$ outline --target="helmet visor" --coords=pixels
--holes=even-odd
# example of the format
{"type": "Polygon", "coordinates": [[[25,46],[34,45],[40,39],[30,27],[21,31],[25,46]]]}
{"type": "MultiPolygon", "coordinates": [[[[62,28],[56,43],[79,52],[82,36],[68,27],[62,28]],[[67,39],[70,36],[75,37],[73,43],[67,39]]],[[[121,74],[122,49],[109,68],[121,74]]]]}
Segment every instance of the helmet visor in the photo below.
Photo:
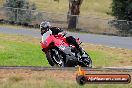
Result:
{"type": "Polygon", "coordinates": [[[49,30],[46,28],[41,28],[41,34],[43,34],[47,32],[49,30]]]}

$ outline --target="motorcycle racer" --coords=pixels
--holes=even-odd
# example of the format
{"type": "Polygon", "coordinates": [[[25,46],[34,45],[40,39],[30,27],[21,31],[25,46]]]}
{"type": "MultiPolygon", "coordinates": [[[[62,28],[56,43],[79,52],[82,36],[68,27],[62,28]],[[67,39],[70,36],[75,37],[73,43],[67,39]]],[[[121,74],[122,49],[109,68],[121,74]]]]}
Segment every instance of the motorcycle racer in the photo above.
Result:
{"type": "MultiPolygon", "coordinates": [[[[42,38],[42,42],[46,39],[47,35],[51,34],[52,35],[56,35],[60,34],[65,35],[66,33],[60,28],[56,27],[52,27],[50,23],[51,22],[45,21],[43,22],[41,22],[40,26],[42,38]]],[[[66,36],[66,41],[67,43],[75,46],[78,51],[79,51],[81,56],[83,56],[84,53],[82,49],[78,44],[76,41],[76,39],[72,36],[68,36],[67,38],[66,36]]]]}

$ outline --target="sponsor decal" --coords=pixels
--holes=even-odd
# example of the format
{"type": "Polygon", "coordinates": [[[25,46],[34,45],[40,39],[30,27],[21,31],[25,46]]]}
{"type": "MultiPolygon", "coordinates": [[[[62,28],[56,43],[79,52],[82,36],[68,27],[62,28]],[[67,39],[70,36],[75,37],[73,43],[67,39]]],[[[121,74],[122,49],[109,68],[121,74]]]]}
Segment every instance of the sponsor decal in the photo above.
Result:
{"type": "Polygon", "coordinates": [[[94,84],[92,83],[97,84],[101,84],[99,83],[106,84],[127,84],[131,82],[131,76],[128,74],[87,74],[85,70],[81,70],[81,67],[79,67],[79,70],[76,76],[76,80],[78,84],[82,85],[87,84],[94,84]]]}

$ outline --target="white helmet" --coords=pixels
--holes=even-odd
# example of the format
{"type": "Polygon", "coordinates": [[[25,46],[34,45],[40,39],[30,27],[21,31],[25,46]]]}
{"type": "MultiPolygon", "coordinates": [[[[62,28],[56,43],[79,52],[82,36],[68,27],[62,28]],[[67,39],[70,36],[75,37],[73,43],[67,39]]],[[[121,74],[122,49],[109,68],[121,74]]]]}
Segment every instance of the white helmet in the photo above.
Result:
{"type": "Polygon", "coordinates": [[[41,21],[40,28],[41,29],[46,29],[50,27],[51,27],[51,26],[50,22],[46,21],[42,22],[41,21]]]}

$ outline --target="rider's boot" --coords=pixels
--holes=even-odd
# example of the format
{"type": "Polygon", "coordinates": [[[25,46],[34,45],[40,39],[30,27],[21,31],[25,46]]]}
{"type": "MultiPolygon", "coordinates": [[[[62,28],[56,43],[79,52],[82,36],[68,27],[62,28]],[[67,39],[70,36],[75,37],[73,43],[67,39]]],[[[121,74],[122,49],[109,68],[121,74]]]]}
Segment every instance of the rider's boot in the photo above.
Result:
{"type": "Polygon", "coordinates": [[[78,49],[81,56],[85,55],[84,54],[84,52],[82,48],[80,46],[78,49]]]}
{"type": "Polygon", "coordinates": [[[81,56],[82,57],[87,57],[87,56],[83,49],[81,47],[78,49],[81,56]]]}

